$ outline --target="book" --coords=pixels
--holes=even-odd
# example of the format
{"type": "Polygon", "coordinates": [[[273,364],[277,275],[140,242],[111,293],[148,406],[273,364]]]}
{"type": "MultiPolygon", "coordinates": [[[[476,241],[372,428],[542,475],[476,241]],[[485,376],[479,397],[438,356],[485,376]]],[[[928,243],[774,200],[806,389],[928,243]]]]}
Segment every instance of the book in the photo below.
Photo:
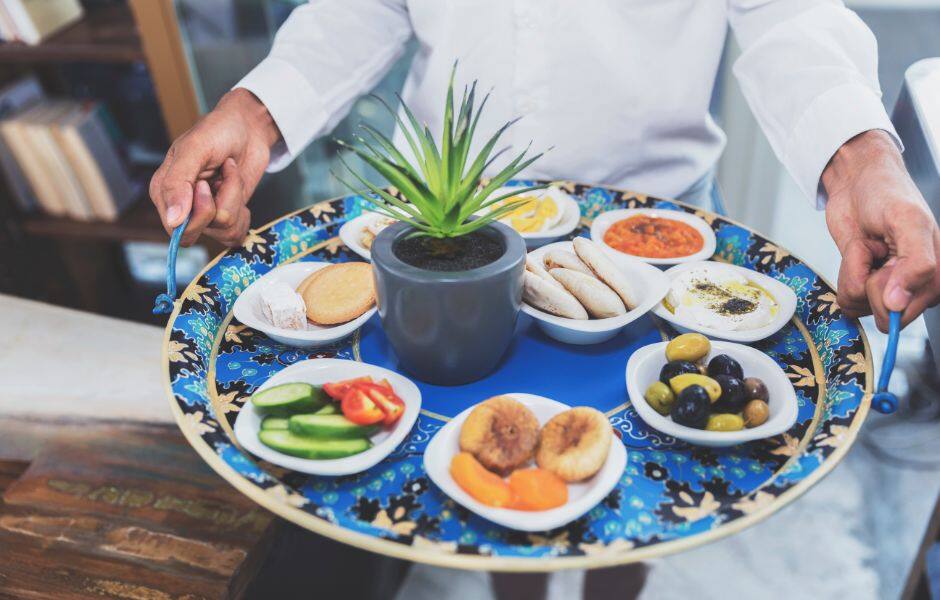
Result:
{"type": "Polygon", "coordinates": [[[120,213],[135,197],[133,186],[126,167],[108,130],[106,110],[100,102],[78,103],[61,116],[53,125],[53,134],[83,189],[87,200],[95,217],[105,221],[115,221],[120,213]]]}
{"type": "Polygon", "coordinates": [[[5,144],[10,150],[33,191],[36,199],[43,211],[52,216],[64,216],[66,212],[66,207],[51,179],[45,171],[41,159],[37,154],[30,140],[30,134],[24,120],[36,114],[40,114],[48,108],[43,102],[32,106],[13,118],[0,121],[0,134],[5,144]]]}
{"type": "Polygon", "coordinates": [[[34,45],[40,43],[44,38],[81,18],[84,10],[78,0],[3,0],[3,5],[14,27],[17,38],[28,44],[34,45]]]}
{"type": "Polygon", "coordinates": [[[52,132],[52,124],[73,108],[74,103],[66,101],[49,101],[40,106],[40,110],[26,116],[22,119],[29,143],[33,150],[33,156],[38,162],[40,168],[51,182],[67,216],[74,219],[85,221],[92,220],[94,215],[84,191],[52,132]]]}
{"type": "MultiPolygon", "coordinates": [[[[14,201],[23,211],[29,212],[37,208],[39,204],[34,191],[11,149],[0,135],[0,166],[14,201]]],[[[37,79],[33,76],[28,76],[0,89],[0,119],[8,119],[21,112],[26,108],[42,100],[44,96],[42,89],[37,79]]]]}
{"type": "Polygon", "coordinates": [[[17,36],[15,26],[5,5],[4,2],[0,1],[0,37],[4,41],[13,41],[17,39],[17,36]]]}

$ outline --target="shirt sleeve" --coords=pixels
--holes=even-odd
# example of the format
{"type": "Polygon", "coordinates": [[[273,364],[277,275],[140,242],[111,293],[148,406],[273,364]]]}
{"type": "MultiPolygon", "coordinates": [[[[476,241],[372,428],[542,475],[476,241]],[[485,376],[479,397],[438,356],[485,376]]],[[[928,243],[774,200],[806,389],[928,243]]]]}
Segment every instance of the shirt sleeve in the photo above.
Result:
{"type": "Polygon", "coordinates": [[[276,34],[270,54],[234,87],[249,90],[265,105],[280,130],[283,140],[272,151],[268,171],[278,171],[288,165],[313,139],[330,131],[346,116],[357,98],[372,89],[402,54],[412,31],[405,0],[313,0],[295,9],[276,34]]]}
{"type": "Polygon", "coordinates": [[[729,0],[729,19],[743,52],[734,65],[734,72],[747,101],[777,156],[794,178],[804,195],[821,209],[825,206],[826,196],[820,181],[823,170],[839,147],[857,134],[874,129],[886,130],[902,149],[901,143],[883,106],[877,72],[877,44],[873,34],[855,13],[845,7],[840,0],[729,0]]]}

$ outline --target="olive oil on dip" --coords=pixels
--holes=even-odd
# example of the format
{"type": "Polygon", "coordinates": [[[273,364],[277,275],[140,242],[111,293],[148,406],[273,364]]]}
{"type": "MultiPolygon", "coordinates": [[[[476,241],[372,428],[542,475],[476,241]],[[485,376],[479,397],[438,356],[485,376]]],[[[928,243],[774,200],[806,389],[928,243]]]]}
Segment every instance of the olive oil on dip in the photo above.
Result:
{"type": "Polygon", "coordinates": [[[708,328],[735,331],[752,330],[765,326],[771,322],[779,309],[777,302],[767,291],[751,282],[734,269],[715,263],[705,263],[681,273],[672,282],[663,306],[678,317],[708,328]]]}

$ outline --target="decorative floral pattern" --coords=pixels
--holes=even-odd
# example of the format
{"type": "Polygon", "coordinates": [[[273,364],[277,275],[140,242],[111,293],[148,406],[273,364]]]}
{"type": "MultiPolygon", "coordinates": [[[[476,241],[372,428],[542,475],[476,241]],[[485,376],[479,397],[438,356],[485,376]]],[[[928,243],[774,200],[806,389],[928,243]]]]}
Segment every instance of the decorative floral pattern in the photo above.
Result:
{"type": "Polygon", "coordinates": [[[512,531],[488,522],[460,507],[429,482],[423,468],[422,452],[443,421],[423,412],[409,437],[383,462],[366,472],[346,477],[313,477],[274,467],[240,451],[219,421],[232,425],[241,406],[257,386],[284,366],[312,357],[358,358],[358,338],[310,351],[287,348],[229,318],[233,300],[253,281],[279,263],[310,258],[340,262],[354,258],[335,236],[344,221],[361,213],[363,199],[355,195],[314,205],[251,233],[242,246],[225,254],[186,290],[168,327],[166,365],[178,421],[192,443],[210,449],[219,459],[212,464],[224,477],[257,489],[255,496],[280,505],[299,522],[313,519],[334,528],[339,539],[350,532],[408,546],[415,561],[435,555],[492,557],[537,558],[622,554],[625,561],[630,551],[713,532],[739,519],[760,520],[796,495],[784,493],[804,488],[832,467],[853,439],[867,408],[866,390],[871,386],[870,356],[857,322],[843,317],[833,289],[806,265],[772,242],[725,218],[645,195],[561,182],[580,202],[585,225],[574,234],[586,234],[588,221],[601,211],[623,207],[654,207],[693,212],[706,218],[716,232],[718,259],[755,269],[790,285],[799,297],[796,321],[778,334],[756,345],[779,363],[794,384],[800,405],[797,425],[781,436],[726,449],[696,448],[647,428],[629,403],[610,412],[611,423],[628,449],[628,463],[615,491],[586,515],[565,527],[533,535],[512,531]]]}

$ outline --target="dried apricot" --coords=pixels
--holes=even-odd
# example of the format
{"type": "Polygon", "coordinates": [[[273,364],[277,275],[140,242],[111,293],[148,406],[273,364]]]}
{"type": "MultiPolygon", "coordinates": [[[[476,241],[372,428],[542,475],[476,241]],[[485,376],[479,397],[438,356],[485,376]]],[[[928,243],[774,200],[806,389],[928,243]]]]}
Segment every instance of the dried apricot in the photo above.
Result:
{"type": "Polygon", "coordinates": [[[509,507],[517,510],[538,511],[549,509],[564,505],[569,497],[566,483],[559,477],[550,471],[539,468],[515,470],[509,477],[509,485],[512,495],[512,501],[509,507]]]}
{"type": "Polygon", "coordinates": [[[499,476],[489,471],[471,454],[467,452],[460,452],[453,457],[450,467],[450,473],[457,484],[473,498],[486,505],[496,507],[505,507],[510,503],[512,496],[509,485],[499,476]]]}

